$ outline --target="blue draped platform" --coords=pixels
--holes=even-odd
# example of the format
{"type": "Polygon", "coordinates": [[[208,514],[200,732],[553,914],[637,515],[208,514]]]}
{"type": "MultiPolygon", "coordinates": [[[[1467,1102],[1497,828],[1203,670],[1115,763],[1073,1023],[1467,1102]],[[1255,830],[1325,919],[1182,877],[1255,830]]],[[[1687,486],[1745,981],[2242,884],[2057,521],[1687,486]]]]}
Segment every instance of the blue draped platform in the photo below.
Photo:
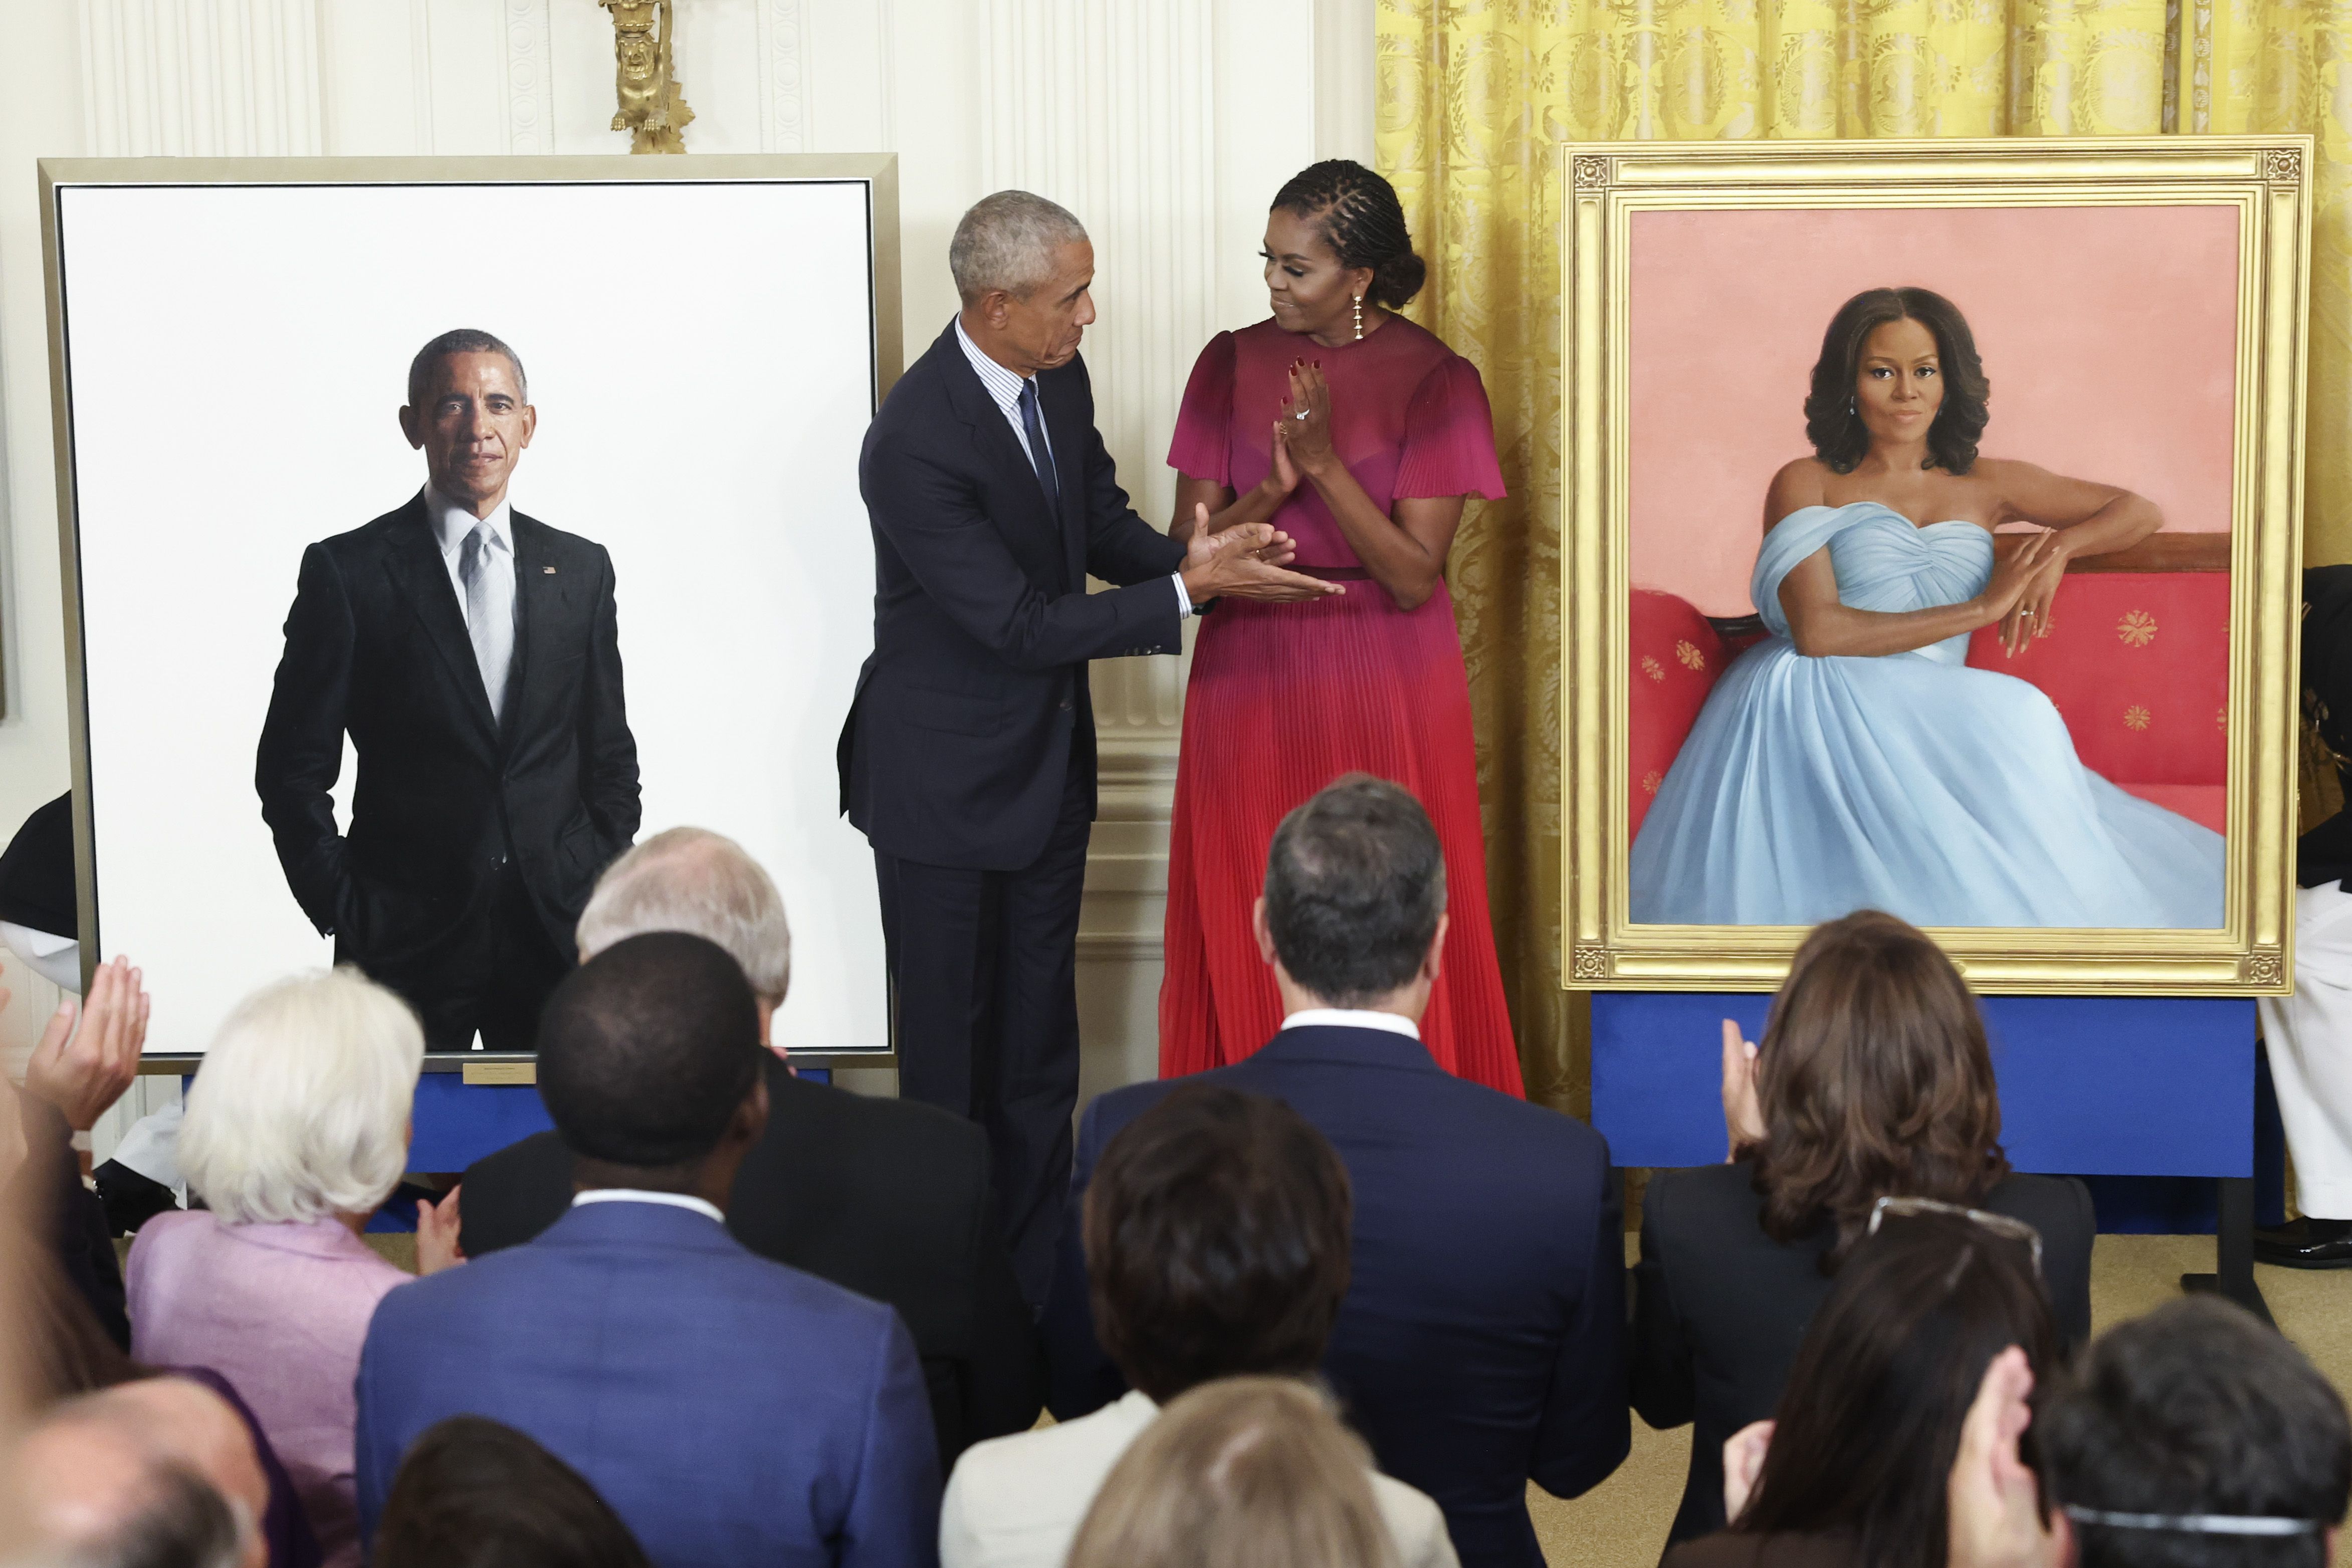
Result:
{"type": "MultiPolygon", "coordinates": [[[[2001,1096],[2004,1145],[2016,1169],[2096,1177],[2197,1178],[2192,1186],[2093,1179],[2104,1229],[2212,1229],[2214,1178],[2253,1176],[2278,1163],[2273,1150],[2257,1161],[2257,1025],[2252,1002],[2231,998],[2120,998],[1989,997],[1981,998],[2001,1096]]],[[[1626,1166],[1681,1166],[1720,1162],[1727,1155],[1720,1097],[1721,1019],[1737,1019],[1753,1040],[1760,1038],[1770,997],[1759,994],[1596,993],[1592,998],[1592,1106],[1594,1125],[1608,1138],[1615,1163],[1626,1166]]],[[[2275,1196],[2257,1194],[2259,1207],[2275,1214],[2275,1196]]]]}

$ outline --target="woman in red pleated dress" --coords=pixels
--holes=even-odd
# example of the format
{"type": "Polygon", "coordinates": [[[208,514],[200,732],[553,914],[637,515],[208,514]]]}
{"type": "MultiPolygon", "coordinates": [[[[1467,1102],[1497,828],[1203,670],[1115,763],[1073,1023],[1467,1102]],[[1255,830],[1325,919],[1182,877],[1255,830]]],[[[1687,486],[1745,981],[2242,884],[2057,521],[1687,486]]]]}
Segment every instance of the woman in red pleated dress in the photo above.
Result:
{"type": "Polygon", "coordinates": [[[1502,497],[1489,409],[1476,369],[1427,330],[1392,312],[1416,293],[1425,275],[1390,183],[1358,163],[1316,163],[1281,189],[1270,213],[1265,248],[1272,319],[1213,339],[1197,361],[1168,458],[1179,475],[1174,537],[1265,520],[1296,540],[1294,570],[1340,581],[1346,592],[1307,604],[1218,603],[1202,622],[1193,653],[1173,810],[1160,1029],[1162,1076],[1194,1072],[1250,1056],[1282,1026],[1281,1002],[1252,932],[1273,831],[1287,812],[1340,775],[1360,770],[1400,783],[1420,798],[1445,852],[1450,921],[1438,984],[1420,1032],[1436,1061],[1455,1074],[1519,1095],[1522,1083],[1489,925],[1473,735],[1465,667],[1444,570],[1467,496],[1502,497]]]}

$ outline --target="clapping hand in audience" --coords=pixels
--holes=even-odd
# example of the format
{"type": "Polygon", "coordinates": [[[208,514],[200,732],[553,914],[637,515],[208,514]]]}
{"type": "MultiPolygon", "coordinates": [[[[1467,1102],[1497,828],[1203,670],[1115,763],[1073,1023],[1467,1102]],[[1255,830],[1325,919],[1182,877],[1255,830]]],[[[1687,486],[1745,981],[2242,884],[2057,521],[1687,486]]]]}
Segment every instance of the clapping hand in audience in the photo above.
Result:
{"type": "Polygon", "coordinates": [[[1775,1422],[1768,1419],[1748,1424],[1725,1442],[1722,1465],[1727,1520],[1736,1521],[1743,1511],[1760,1475],[1775,1427],[1775,1422]]]}
{"type": "Polygon", "coordinates": [[[2012,1345],[1991,1360],[1966,1416],[1948,1483],[1948,1568],[2058,1568],[2067,1558],[2063,1515],[2044,1521],[2035,1472],[2020,1458],[2020,1438],[2032,1420],[2028,1402],[2034,1382],[2024,1349],[2012,1345]]]}
{"type": "Polygon", "coordinates": [[[120,956],[99,967],[83,1003],[68,997],[53,1016],[27,1063],[24,1089],[58,1109],[75,1131],[86,1132],[128,1089],[135,1077],[149,1019],[151,999],[141,988],[142,973],[120,956]]]}
{"type": "Polygon", "coordinates": [[[1727,1135],[1727,1160],[1736,1159],[1742,1145],[1760,1142],[1766,1134],[1757,1089],[1758,1045],[1746,1040],[1740,1025],[1727,1018],[1722,1021],[1722,1101],[1727,1135]]]}
{"type": "Polygon", "coordinates": [[[417,1274],[428,1276],[467,1261],[459,1243],[461,1223],[460,1211],[461,1186],[452,1186],[437,1204],[421,1199],[417,1202],[416,1252],[417,1274]]]}

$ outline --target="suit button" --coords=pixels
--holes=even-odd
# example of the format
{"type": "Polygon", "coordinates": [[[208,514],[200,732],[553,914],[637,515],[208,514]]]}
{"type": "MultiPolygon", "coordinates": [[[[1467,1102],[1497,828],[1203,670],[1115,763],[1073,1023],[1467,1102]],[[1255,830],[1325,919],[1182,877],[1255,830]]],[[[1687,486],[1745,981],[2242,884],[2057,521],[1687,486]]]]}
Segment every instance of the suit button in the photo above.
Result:
{"type": "Polygon", "coordinates": [[[490,870],[501,870],[508,864],[508,857],[504,852],[492,855],[490,862],[490,870]]]}
{"type": "Polygon", "coordinates": [[[1063,711],[1071,711],[1073,706],[1072,702],[1066,698],[1059,703],[1058,706],[1063,711]]]}

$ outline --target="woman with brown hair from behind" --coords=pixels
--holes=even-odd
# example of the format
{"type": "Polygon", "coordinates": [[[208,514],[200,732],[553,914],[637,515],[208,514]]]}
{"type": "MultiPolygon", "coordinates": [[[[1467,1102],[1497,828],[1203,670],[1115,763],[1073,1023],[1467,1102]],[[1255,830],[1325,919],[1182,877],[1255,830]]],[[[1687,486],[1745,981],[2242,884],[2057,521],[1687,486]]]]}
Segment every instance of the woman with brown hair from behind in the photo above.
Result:
{"type": "Polygon", "coordinates": [[[1307,1383],[1285,1377],[1248,1376],[1213,1380],[1181,1396],[1136,1439],[1108,1476],[1070,1547],[1066,1568],[1397,1568],[1398,1552],[1372,1492],[1370,1451],[1340,1423],[1327,1396],[1307,1383]]]}
{"type": "Polygon", "coordinates": [[[1725,1021],[1723,1091],[1730,1155],[1727,1165],[1659,1173],[1643,1193],[1640,1260],[1633,1271],[1633,1405],[1654,1428],[1695,1423],[1689,1478],[1669,1545],[1723,1527],[1722,1445],[1735,1431],[1772,1414],[1805,1331],[1881,1197],[1921,1199],[2024,1222],[2042,1236],[2043,1269],[2061,1338],[2071,1347],[2089,1335],[2089,1258],[2095,1225],[2088,1192],[2076,1179],[2013,1174],[2000,1142],[2001,1117],[1990,1051],[1976,1001],[1949,959],[1927,936],[1895,916],[1865,910],[1817,926],[1797,952],[1759,1046],[1725,1021]]]}

